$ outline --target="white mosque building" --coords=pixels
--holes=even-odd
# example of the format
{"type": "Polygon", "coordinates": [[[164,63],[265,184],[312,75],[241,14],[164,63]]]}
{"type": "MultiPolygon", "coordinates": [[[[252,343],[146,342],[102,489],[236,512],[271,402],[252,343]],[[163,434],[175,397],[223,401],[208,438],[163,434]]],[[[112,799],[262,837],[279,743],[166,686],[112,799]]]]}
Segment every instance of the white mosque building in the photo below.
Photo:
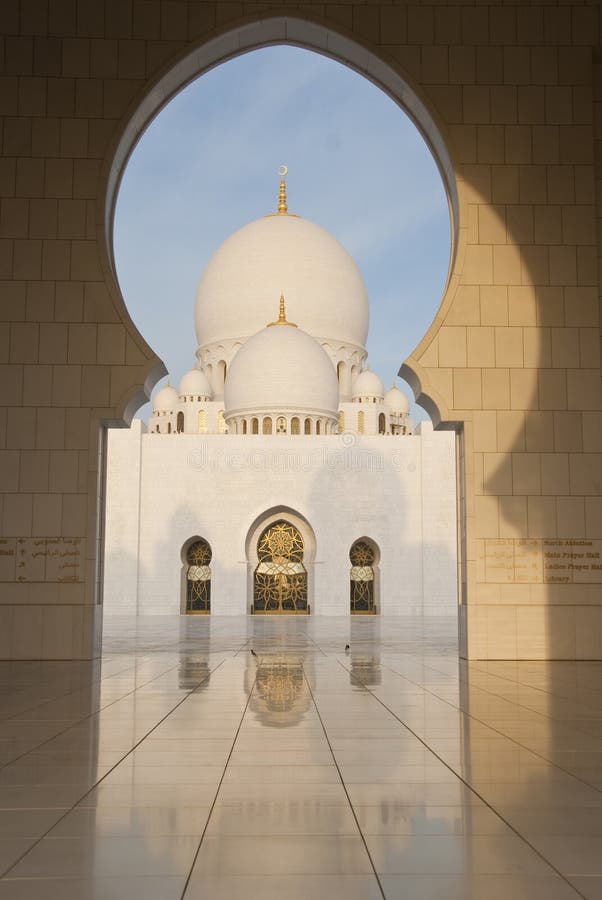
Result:
{"type": "Polygon", "coordinates": [[[177,390],[168,383],[156,393],[148,428],[138,419],[127,429],[108,432],[104,573],[104,605],[108,614],[399,614],[455,615],[457,593],[455,436],[449,431],[434,432],[430,422],[413,429],[407,397],[394,384],[386,393],[381,379],[366,366],[369,307],[364,281],[354,261],[338,241],[321,227],[288,211],[285,180],[281,177],[278,210],[239,229],[221,245],[203,272],[196,296],[197,365],[184,375],[177,390]]]}

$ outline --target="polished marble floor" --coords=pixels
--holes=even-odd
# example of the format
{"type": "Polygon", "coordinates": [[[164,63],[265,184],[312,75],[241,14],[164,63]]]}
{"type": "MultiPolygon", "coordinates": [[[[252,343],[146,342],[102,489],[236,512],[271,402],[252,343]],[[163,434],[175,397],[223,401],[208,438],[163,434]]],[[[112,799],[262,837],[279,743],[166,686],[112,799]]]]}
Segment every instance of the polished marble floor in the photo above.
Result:
{"type": "Polygon", "coordinates": [[[602,899],[602,663],[459,662],[453,622],[445,620],[289,617],[220,618],[112,619],[105,624],[105,656],[97,662],[0,662],[0,900],[260,900],[376,900],[384,897],[393,900],[539,900],[602,899]]]}

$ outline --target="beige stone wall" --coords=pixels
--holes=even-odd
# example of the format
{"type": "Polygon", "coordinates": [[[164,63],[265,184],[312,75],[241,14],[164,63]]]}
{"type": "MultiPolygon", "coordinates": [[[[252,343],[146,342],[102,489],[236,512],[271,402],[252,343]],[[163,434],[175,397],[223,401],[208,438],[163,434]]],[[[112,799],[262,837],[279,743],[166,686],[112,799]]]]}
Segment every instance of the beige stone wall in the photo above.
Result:
{"type": "Polygon", "coordinates": [[[406,366],[444,422],[459,423],[466,533],[461,617],[466,655],[489,657],[602,657],[602,580],[596,567],[602,541],[600,335],[596,185],[599,189],[602,81],[594,48],[602,44],[597,4],[327,3],[251,3],[178,0],[10,0],[0,5],[0,298],[0,542],[0,657],[88,657],[97,651],[100,616],[98,597],[99,423],[127,416],[161,365],[129,319],[111,271],[106,191],[119,166],[114,161],[118,139],[155,83],[189,50],[245,22],[258,19],[257,42],[268,39],[271,13],[295,15],[325,27],[352,37],[412,83],[439,125],[454,164],[459,196],[458,251],[447,291],[435,322],[406,366]]]}

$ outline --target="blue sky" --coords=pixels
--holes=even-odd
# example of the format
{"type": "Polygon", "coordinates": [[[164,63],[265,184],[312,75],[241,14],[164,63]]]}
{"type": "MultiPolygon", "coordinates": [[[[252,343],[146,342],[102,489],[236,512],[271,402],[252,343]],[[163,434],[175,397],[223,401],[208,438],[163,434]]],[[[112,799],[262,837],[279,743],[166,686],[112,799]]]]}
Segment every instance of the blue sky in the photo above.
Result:
{"type": "MultiPolygon", "coordinates": [[[[222,241],[241,226],[276,209],[279,179],[275,171],[283,163],[289,166],[288,187],[289,210],[318,223],[336,236],[356,260],[366,283],[370,301],[369,364],[389,386],[402,363],[422,337],[439,306],[448,270],[450,240],[449,217],[444,189],[433,158],[414,124],[382,91],[351,70],[318,54],[292,47],[271,47],[243,55],[208,72],[180,93],[154,120],[136,147],[124,175],[117,202],[114,241],[118,278],[131,315],[144,337],[164,361],[174,385],[194,363],[196,346],[193,315],[195,293],[203,268],[222,241]]],[[[423,411],[413,406],[414,419],[426,417],[423,411]]],[[[398,382],[411,398],[410,387],[398,382]]]]}

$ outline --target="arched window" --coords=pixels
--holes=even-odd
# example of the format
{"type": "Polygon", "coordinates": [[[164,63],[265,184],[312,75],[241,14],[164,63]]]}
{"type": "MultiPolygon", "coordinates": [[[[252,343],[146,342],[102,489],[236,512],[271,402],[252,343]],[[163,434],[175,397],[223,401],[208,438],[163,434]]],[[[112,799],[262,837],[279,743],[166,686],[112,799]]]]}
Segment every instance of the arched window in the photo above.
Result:
{"type": "Polygon", "coordinates": [[[319,435],[321,434],[321,421],[319,420],[317,420],[316,425],[316,434],[319,435]]]}
{"type": "Polygon", "coordinates": [[[343,410],[340,410],[338,416],[338,433],[340,434],[344,433],[345,429],[345,414],[343,410]]]}
{"type": "Polygon", "coordinates": [[[365,416],[363,411],[360,411],[357,416],[357,429],[359,434],[364,434],[365,430],[365,416]]]}
{"type": "Polygon", "coordinates": [[[242,420],[242,434],[247,434],[247,422],[246,420],[242,420]]]}
{"type": "Polygon", "coordinates": [[[272,434],[272,419],[269,417],[264,417],[262,425],[263,425],[263,434],[272,434]]]}
{"type": "Polygon", "coordinates": [[[200,410],[198,413],[198,433],[202,433],[202,434],[206,433],[207,428],[206,427],[206,414],[205,410],[200,410]]]}
{"type": "Polygon", "coordinates": [[[259,422],[257,418],[252,418],[251,423],[251,428],[252,434],[256,434],[255,435],[259,433],[259,422]]]}
{"type": "Polygon", "coordinates": [[[291,421],[291,434],[296,435],[300,435],[300,421],[298,417],[293,417],[291,421]]]}
{"type": "Polygon", "coordinates": [[[177,413],[177,423],[176,427],[177,433],[184,433],[184,413],[181,411],[177,413]]]}
{"type": "Polygon", "coordinates": [[[308,613],[307,571],[303,563],[304,555],[304,542],[300,531],[290,523],[284,520],[278,520],[264,529],[259,538],[257,545],[258,564],[254,573],[253,612],[260,614],[304,614],[308,613]]]}
{"type": "Polygon", "coordinates": [[[218,433],[223,434],[227,433],[227,427],[226,422],[224,416],[224,410],[219,410],[218,415],[218,433]]]}
{"type": "Polygon", "coordinates": [[[169,435],[172,431],[172,429],[171,422],[168,422],[167,425],[167,432],[169,435]]]}
{"type": "Polygon", "coordinates": [[[379,434],[386,435],[386,417],[384,413],[380,413],[378,419],[378,426],[379,434]]]}
{"type": "Polygon", "coordinates": [[[375,613],[374,571],[375,551],[365,540],[358,540],[352,545],[349,555],[351,563],[350,578],[350,614],[371,614],[375,613]]]}
{"type": "Polygon", "coordinates": [[[282,416],[277,418],[276,425],[276,434],[283,434],[287,432],[287,425],[286,418],[282,416]]]}
{"type": "Polygon", "coordinates": [[[311,419],[307,418],[305,419],[304,428],[304,432],[307,436],[308,435],[312,433],[312,426],[311,419]]]}
{"type": "Polygon", "coordinates": [[[212,557],[211,547],[206,540],[201,539],[191,544],[186,553],[186,561],[188,565],[186,576],[186,614],[210,614],[211,573],[210,564],[212,557]]]}
{"type": "Polygon", "coordinates": [[[347,369],[345,361],[340,361],[337,366],[337,373],[339,384],[340,386],[344,386],[346,375],[346,371],[347,369]]]}

